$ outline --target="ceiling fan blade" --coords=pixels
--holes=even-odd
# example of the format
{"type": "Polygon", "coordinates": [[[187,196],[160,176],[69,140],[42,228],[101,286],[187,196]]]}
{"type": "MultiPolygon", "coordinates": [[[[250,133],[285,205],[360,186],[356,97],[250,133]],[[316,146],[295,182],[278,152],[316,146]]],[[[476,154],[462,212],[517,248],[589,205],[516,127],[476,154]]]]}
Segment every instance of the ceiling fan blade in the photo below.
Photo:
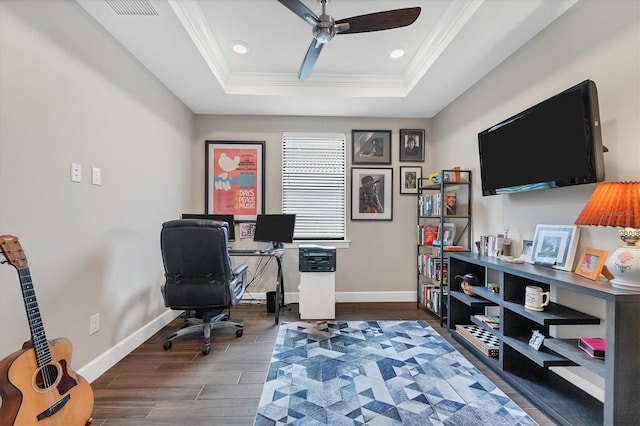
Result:
{"type": "Polygon", "coordinates": [[[369,32],[384,30],[402,27],[410,25],[417,19],[421,11],[421,7],[408,8],[385,11],[352,17],[336,21],[337,31],[338,34],[345,34],[369,32]],[[349,28],[344,30],[340,29],[341,24],[348,24],[349,28]]]}
{"type": "Polygon", "coordinates": [[[311,10],[299,0],[278,0],[279,2],[308,23],[313,26],[317,24],[320,20],[318,16],[311,10]]]}
{"type": "Polygon", "coordinates": [[[315,64],[324,45],[324,44],[317,43],[315,39],[313,39],[309,47],[299,70],[298,75],[298,79],[302,80],[309,76],[315,64]]]}

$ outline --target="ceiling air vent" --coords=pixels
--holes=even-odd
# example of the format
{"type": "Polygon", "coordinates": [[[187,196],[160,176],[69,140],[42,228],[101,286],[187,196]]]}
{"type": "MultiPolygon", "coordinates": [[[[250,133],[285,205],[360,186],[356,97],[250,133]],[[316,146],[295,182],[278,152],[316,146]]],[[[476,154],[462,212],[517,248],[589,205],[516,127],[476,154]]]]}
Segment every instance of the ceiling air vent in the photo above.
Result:
{"type": "Polygon", "coordinates": [[[149,0],[105,0],[107,4],[109,4],[118,15],[137,16],[157,16],[158,12],[154,9],[149,0]]]}

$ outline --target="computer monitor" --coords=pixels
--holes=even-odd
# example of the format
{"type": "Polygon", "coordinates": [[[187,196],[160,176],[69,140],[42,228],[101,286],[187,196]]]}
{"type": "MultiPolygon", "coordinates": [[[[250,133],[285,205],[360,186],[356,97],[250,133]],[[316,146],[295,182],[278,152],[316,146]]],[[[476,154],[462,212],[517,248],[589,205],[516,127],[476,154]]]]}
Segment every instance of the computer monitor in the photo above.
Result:
{"type": "Polygon", "coordinates": [[[264,214],[260,215],[257,215],[256,225],[254,233],[254,241],[261,242],[272,242],[275,248],[282,247],[282,243],[292,243],[294,234],[295,222],[296,214],[264,214]]]}
{"type": "Polygon", "coordinates": [[[229,226],[229,230],[228,241],[234,241],[235,239],[234,215],[210,214],[182,214],[182,219],[202,219],[227,222],[229,226]]]}

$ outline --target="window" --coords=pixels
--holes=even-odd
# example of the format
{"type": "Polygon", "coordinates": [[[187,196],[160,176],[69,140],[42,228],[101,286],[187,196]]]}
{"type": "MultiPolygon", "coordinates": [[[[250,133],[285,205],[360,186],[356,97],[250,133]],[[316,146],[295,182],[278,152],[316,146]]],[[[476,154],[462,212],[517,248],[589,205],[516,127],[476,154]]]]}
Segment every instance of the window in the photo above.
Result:
{"type": "Polygon", "coordinates": [[[283,213],[296,213],[295,240],[344,240],[346,235],[346,134],[328,133],[294,133],[284,132],[283,136],[282,161],[282,192],[283,213]]]}

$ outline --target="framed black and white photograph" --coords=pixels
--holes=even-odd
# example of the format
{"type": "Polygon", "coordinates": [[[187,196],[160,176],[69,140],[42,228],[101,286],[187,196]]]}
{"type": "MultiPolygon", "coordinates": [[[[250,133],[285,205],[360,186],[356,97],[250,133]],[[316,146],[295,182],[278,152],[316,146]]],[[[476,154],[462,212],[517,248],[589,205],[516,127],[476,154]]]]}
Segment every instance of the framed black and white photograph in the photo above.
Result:
{"type": "Polygon", "coordinates": [[[404,162],[422,162],[425,158],[425,131],[420,129],[400,129],[399,161],[404,162]]]}
{"type": "Polygon", "coordinates": [[[391,164],[391,130],[352,130],[352,165],[367,164],[391,164]]]}
{"type": "Polygon", "coordinates": [[[422,167],[408,167],[400,166],[400,194],[417,194],[418,190],[418,183],[422,176],[422,167]]]}
{"type": "Polygon", "coordinates": [[[392,220],[393,204],[393,169],[389,168],[351,168],[351,220],[373,220],[388,221],[392,220]]]}
{"type": "Polygon", "coordinates": [[[536,226],[531,253],[530,263],[534,263],[554,267],[552,268],[568,271],[573,271],[573,264],[578,243],[579,234],[580,228],[575,225],[539,225],[536,226]]]}

